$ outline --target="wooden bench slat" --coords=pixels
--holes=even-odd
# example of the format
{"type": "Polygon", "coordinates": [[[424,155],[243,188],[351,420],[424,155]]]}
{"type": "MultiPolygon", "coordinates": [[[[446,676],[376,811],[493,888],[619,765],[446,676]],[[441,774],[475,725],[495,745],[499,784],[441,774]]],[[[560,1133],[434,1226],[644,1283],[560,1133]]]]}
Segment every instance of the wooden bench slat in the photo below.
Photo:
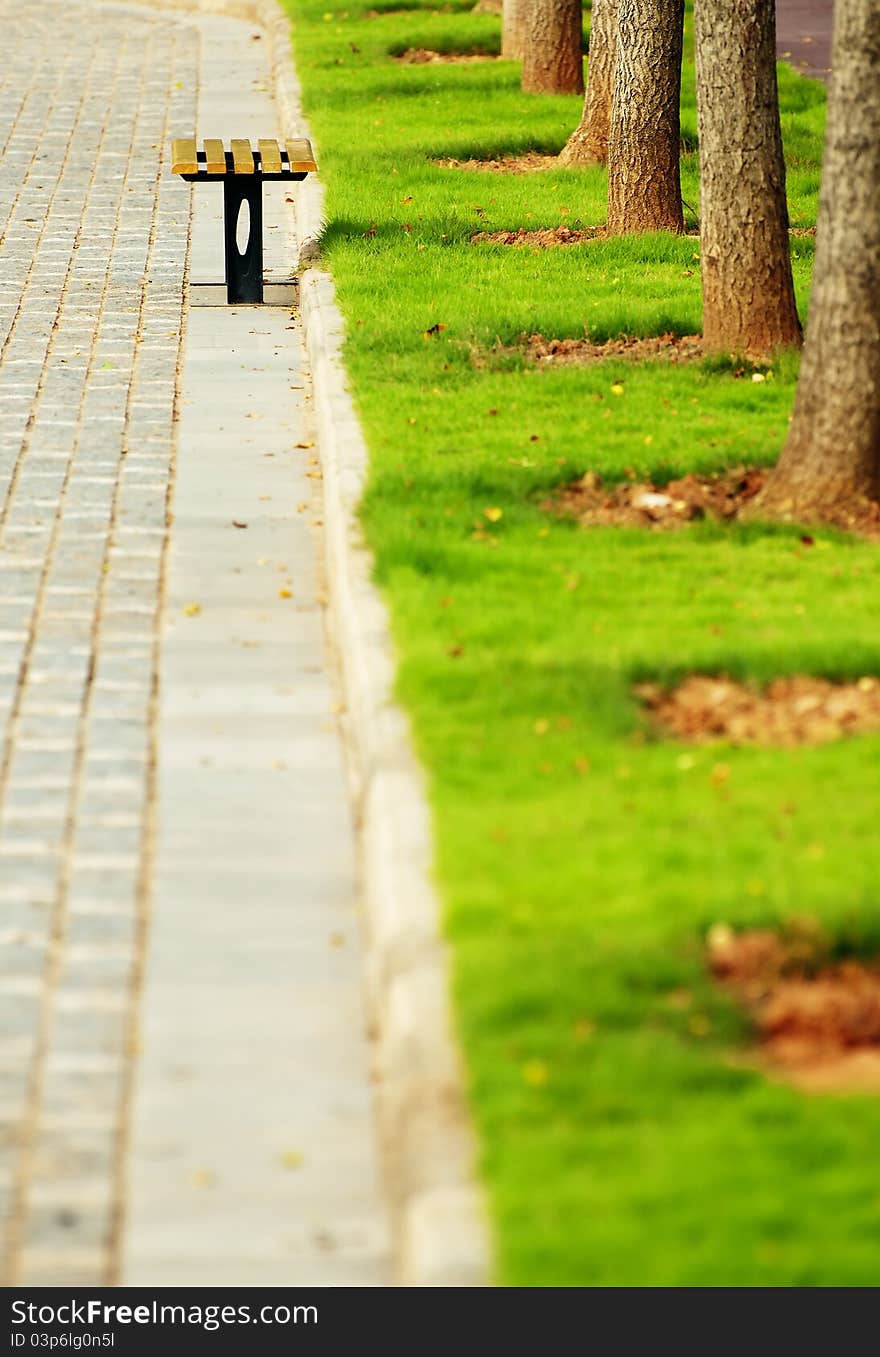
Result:
{"type": "Polygon", "coordinates": [[[226,161],[223,141],[218,139],[204,139],[204,146],[206,157],[206,169],[208,174],[224,174],[226,170],[226,161]]]}
{"type": "Polygon", "coordinates": [[[264,173],[276,174],[282,172],[282,165],[280,151],[277,141],[273,139],[259,139],[258,144],[261,162],[261,168],[264,173]]]}
{"type": "Polygon", "coordinates": [[[287,152],[290,170],[292,173],[301,172],[312,172],[317,169],[310,141],[306,138],[286,140],[285,145],[287,152]]]}
{"type": "Polygon", "coordinates": [[[253,174],[255,170],[253,155],[249,140],[243,139],[231,139],[230,146],[233,157],[235,174],[253,174]]]}
{"type": "Polygon", "coordinates": [[[173,139],[172,144],[172,172],[176,174],[198,174],[198,165],[196,139],[186,139],[173,139]]]}
{"type": "MultiPolygon", "coordinates": [[[[317,167],[311,144],[308,138],[285,139],[283,152],[275,139],[258,139],[260,171],[267,175],[282,175],[287,172],[294,174],[314,172],[317,167]]],[[[196,176],[203,172],[208,175],[222,176],[227,173],[227,160],[223,140],[204,138],[203,158],[200,164],[197,141],[193,137],[172,140],[172,173],[196,176]]],[[[235,174],[254,174],[258,172],[252,148],[249,139],[233,139],[229,142],[235,174]]]]}

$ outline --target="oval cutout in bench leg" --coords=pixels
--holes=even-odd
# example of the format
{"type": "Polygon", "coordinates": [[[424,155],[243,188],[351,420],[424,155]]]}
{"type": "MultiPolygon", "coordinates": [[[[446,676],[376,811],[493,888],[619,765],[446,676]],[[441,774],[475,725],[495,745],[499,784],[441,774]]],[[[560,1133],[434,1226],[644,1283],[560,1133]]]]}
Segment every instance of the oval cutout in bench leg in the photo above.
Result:
{"type": "Polygon", "coordinates": [[[251,234],[251,221],[250,206],[247,199],[243,198],[240,204],[236,227],[236,246],[241,257],[246,256],[251,234]]]}

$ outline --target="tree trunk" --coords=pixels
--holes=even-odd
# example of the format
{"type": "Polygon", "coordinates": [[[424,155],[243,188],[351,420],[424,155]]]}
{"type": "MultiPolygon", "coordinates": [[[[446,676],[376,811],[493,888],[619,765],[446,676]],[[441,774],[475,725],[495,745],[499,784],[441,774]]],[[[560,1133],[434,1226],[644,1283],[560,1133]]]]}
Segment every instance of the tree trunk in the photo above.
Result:
{"type": "Polygon", "coordinates": [[[488,13],[501,15],[503,11],[503,0],[477,0],[477,2],[472,8],[471,13],[488,13]]]}
{"type": "Polygon", "coordinates": [[[581,122],[568,141],[560,154],[560,163],[566,165],[605,164],[607,160],[613,89],[617,23],[617,0],[592,0],[586,95],[581,122]]]}
{"type": "Polygon", "coordinates": [[[701,257],[704,343],[707,349],[764,358],[780,347],[798,345],[801,337],[791,272],[783,149],[780,129],[776,69],[775,0],[695,0],[695,17],[701,192],[701,257]]]}
{"type": "Polygon", "coordinates": [[[684,228],[680,183],[680,98],[684,0],[619,0],[612,114],[609,141],[608,231],[613,234],[666,230],[682,232],[684,228]]]}
{"type": "Polygon", "coordinates": [[[522,60],[524,55],[526,38],[526,29],[530,0],[503,0],[502,21],[502,56],[507,59],[522,60]]]}
{"type": "Polygon", "coordinates": [[[813,283],[805,347],[792,422],[780,461],[754,505],[751,516],[806,520],[856,508],[860,500],[880,500],[880,0],[835,0],[831,78],[813,283]]]}
{"type": "Polygon", "coordinates": [[[582,0],[530,0],[522,74],[522,88],[525,93],[583,94],[582,0]]]}

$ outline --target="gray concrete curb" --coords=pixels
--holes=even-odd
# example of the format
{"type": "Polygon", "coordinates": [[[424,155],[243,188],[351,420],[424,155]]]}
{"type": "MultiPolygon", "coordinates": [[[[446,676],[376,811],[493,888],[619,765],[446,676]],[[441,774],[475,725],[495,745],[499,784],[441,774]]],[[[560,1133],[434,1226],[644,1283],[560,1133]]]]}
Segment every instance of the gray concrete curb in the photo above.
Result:
{"type": "Polygon", "coordinates": [[[367,922],[371,1007],[379,1040],[379,1114],[396,1221],[400,1280],[409,1285],[486,1285],[488,1250],[483,1202],[472,1176],[474,1147],[462,1096],[460,1072],[449,1020],[447,955],[439,937],[439,905],[431,883],[432,844],[430,819],[421,772],[413,755],[406,719],[393,702],[394,663],[385,608],[371,580],[371,558],[359,540],[356,512],[366,474],[367,454],[340,360],[343,328],[330,277],[312,268],[302,278],[302,314],[312,371],[324,483],[326,563],[336,641],[340,649],[349,713],[349,731],[359,785],[357,793],[367,922]]]}
{"type": "MultiPolygon", "coordinates": [[[[432,883],[432,833],[423,775],[413,752],[407,719],[393,700],[395,664],[386,609],[372,581],[372,559],[361,538],[357,515],[367,473],[368,454],[341,361],[345,329],[330,276],[315,267],[323,221],[323,190],[311,175],[296,194],[302,320],[311,367],[324,491],[325,552],[333,638],[339,650],[348,713],[347,736],[353,767],[367,925],[368,995],[378,1046],[377,1106],[394,1222],[397,1280],[405,1286],[488,1286],[491,1254],[484,1196],[474,1177],[475,1143],[463,1097],[461,1068],[450,1019],[448,954],[440,935],[440,905],[432,883]]],[[[271,43],[271,66],[284,132],[308,135],[291,55],[289,22],[274,0],[151,0],[160,7],[245,18],[265,29],[271,43]]]]}

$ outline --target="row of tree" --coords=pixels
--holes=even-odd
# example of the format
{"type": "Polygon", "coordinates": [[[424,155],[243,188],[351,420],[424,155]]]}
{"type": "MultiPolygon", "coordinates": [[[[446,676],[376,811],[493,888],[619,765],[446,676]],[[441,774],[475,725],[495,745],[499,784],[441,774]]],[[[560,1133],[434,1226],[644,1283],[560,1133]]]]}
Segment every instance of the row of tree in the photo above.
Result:
{"type": "MultiPolygon", "coordinates": [[[[810,318],[790,435],[756,511],[790,517],[816,517],[859,499],[880,502],[880,0],[835,0],[832,71],[810,318]]],[[[792,277],[776,68],[775,0],[694,0],[700,176],[700,223],[704,345],[708,350],[765,358],[802,342],[792,277]]],[[[608,163],[608,232],[684,231],[680,176],[680,103],[684,0],[592,0],[588,71],[582,119],[559,157],[567,165],[608,163]]],[[[582,0],[503,0],[503,55],[523,60],[523,88],[529,92],[582,93],[582,0]]]]}

